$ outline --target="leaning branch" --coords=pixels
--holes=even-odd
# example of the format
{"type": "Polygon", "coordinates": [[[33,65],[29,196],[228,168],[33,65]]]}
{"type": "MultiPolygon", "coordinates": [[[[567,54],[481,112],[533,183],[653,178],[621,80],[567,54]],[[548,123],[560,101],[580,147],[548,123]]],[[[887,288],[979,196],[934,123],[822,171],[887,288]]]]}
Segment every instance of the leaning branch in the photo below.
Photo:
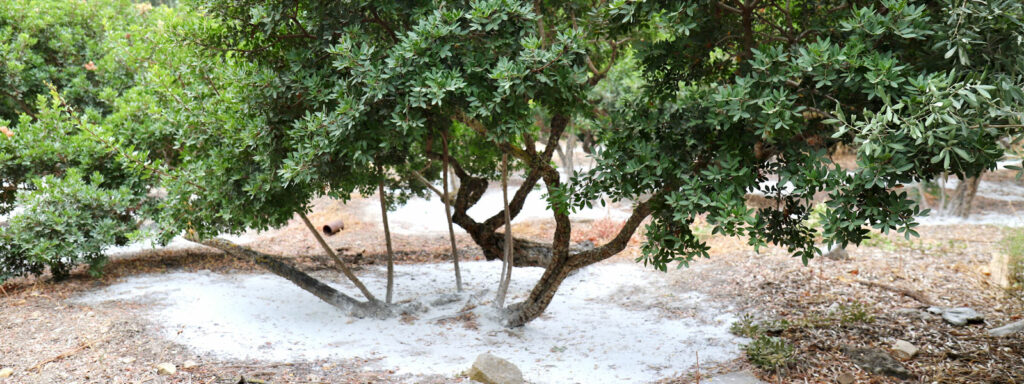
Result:
{"type": "Polygon", "coordinates": [[[307,228],[314,236],[322,248],[333,260],[338,266],[346,277],[353,283],[370,302],[378,301],[369,291],[362,282],[358,279],[347,265],[334,251],[326,242],[324,238],[320,234],[317,229],[303,212],[298,213],[307,228]]]}
{"type": "Polygon", "coordinates": [[[361,302],[341,292],[296,268],[278,257],[258,252],[248,248],[240,246],[224,239],[215,238],[198,242],[206,246],[218,249],[233,257],[254,262],[269,271],[290,281],[304,290],[311,293],[326,303],[340,309],[344,310],[357,317],[364,317],[369,316],[381,318],[388,316],[388,308],[378,304],[361,302]]]}
{"type": "Polygon", "coordinates": [[[659,198],[658,194],[640,204],[635,207],[631,215],[620,229],[616,237],[600,247],[578,253],[572,256],[570,263],[575,268],[581,268],[606,259],[622,251],[626,246],[630,239],[644,219],[651,214],[650,204],[653,199],[659,198]]]}

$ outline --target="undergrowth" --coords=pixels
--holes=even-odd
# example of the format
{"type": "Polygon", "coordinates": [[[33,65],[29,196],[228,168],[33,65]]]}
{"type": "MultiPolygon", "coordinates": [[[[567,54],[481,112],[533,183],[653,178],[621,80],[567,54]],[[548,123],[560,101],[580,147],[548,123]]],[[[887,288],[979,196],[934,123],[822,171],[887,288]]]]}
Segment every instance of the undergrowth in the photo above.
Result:
{"type": "Polygon", "coordinates": [[[803,316],[788,318],[771,319],[758,321],[751,315],[744,315],[730,326],[730,331],[733,335],[754,339],[742,347],[749,361],[760,368],[769,371],[777,371],[786,367],[793,361],[796,356],[792,345],[784,336],[787,332],[800,329],[807,329],[839,327],[870,323],[875,322],[874,310],[871,306],[860,302],[854,302],[847,304],[841,304],[834,309],[822,312],[812,312],[803,316]]]}

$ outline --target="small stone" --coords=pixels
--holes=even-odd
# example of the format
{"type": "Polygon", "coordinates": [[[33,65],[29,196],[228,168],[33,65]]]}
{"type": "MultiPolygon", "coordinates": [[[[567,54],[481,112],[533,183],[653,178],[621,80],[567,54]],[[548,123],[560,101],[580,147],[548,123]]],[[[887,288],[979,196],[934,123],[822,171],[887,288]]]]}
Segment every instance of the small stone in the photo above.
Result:
{"type": "Polygon", "coordinates": [[[947,309],[942,312],[942,318],[947,322],[953,325],[962,326],[971,323],[980,323],[984,321],[984,317],[973,309],[964,307],[954,308],[947,309]]]}
{"type": "Polygon", "coordinates": [[[892,346],[895,356],[899,359],[904,361],[909,360],[915,356],[919,349],[911,343],[907,341],[903,340],[897,340],[892,346]]]}
{"type": "Polygon", "coordinates": [[[182,369],[187,370],[193,369],[194,368],[199,365],[194,361],[192,360],[185,360],[182,365],[182,369]]]}
{"type": "Polygon", "coordinates": [[[478,356],[468,373],[469,379],[486,384],[522,384],[524,381],[521,370],[510,362],[506,360],[492,355],[487,352],[478,356]]]}
{"type": "Polygon", "coordinates": [[[163,363],[156,365],[158,375],[174,375],[176,372],[176,365],[169,363],[163,363]]]}
{"type": "Polygon", "coordinates": [[[988,331],[989,335],[999,337],[1008,336],[1012,334],[1024,331],[1024,320],[1023,320],[1005,325],[1001,327],[992,329],[988,331]]]}
{"type": "Polygon", "coordinates": [[[14,370],[11,368],[2,368],[4,369],[0,369],[0,378],[5,378],[9,377],[14,374],[14,370]]]}
{"type": "Polygon", "coordinates": [[[851,374],[847,372],[845,372],[838,375],[837,380],[839,384],[850,384],[854,383],[855,379],[855,377],[851,374]]]}
{"type": "Polygon", "coordinates": [[[883,351],[867,348],[857,348],[849,346],[842,346],[843,353],[850,357],[853,362],[858,366],[868,372],[876,374],[880,374],[906,380],[912,378],[911,374],[902,364],[887,353],[883,351]]]}

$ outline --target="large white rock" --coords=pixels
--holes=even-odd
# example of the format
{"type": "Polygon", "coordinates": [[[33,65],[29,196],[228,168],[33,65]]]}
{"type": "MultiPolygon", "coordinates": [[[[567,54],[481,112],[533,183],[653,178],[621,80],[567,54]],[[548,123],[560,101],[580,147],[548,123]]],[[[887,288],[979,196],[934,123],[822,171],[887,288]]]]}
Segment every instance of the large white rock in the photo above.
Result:
{"type": "Polygon", "coordinates": [[[944,311],[942,315],[943,319],[951,324],[961,326],[970,323],[980,322],[984,320],[983,316],[971,308],[962,307],[960,308],[951,308],[944,311]]]}
{"type": "Polygon", "coordinates": [[[468,373],[471,380],[486,384],[522,384],[524,381],[521,370],[510,362],[504,359],[495,356],[488,353],[479,354],[468,373]]]}

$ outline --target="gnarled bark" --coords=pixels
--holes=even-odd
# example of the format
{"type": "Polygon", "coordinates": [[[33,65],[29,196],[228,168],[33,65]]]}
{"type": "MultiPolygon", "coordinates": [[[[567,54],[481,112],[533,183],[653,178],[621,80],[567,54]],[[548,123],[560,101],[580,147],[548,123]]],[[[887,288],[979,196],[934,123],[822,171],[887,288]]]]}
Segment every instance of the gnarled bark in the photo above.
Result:
{"type": "MultiPolygon", "coordinates": [[[[606,259],[623,250],[636,230],[645,218],[650,215],[650,199],[636,206],[633,212],[615,238],[602,246],[563,257],[555,257],[533,289],[527,299],[522,302],[514,304],[508,307],[506,325],[510,327],[516,327],[524,325],[541,315],[550,303],[560,285],[568,275],[574,271],[606,259]]],[[[560,238],[556,229],[556,239],[560,238]]]]}
{"type": "MultiPolygon", "coordinates": [[[[452,220],[466,231],[481,248],[487,260],[503,259],[504,243],[503,235],[495,231],[506,224],[505,210],[498,212],[483,222],[478,222],[468,215],[468,209],[477,203],[487,189],[488,183],[486,179],[474,177],[464,170],[456,159],[447,157],[437,153],[429,153],[432,157],[440,159],[447,158],[462,184],[458,191],[453,206],[454,210],[452,220]]],[[[549,164],[558,146],[558,141],[568,124],[570,119],[561,115],[554,115],[551,120],[551,131],[543,153],[537,153],[529,143],[525,152],[529,158],[519,158],[530,165],[530,171],[509,202],[508,215],[510,220],[515,218],[521,211],[529,194],[540,179],[554,176],[557,184],[558,173],[549,164]]],[[[538,246],[536,242],[520,239],[513,239],[514,266],[546,266],[552,257],[550,246],[538,246]]],[[[524,152],[512,150],[506,142],[501,147],[508,152],[524,152]]]]}

